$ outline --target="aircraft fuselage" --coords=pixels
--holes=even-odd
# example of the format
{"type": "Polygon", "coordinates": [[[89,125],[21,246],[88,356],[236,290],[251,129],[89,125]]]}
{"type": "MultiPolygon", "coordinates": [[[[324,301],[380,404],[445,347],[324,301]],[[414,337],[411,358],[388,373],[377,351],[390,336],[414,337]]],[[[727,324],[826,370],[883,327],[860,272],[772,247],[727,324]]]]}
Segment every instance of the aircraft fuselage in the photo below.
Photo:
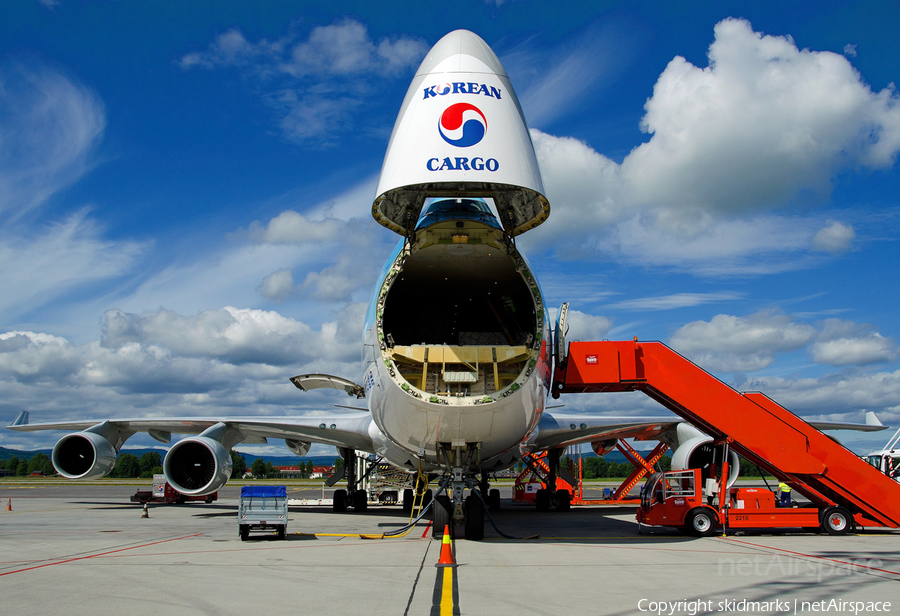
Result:
{"type": "Polygon", "coordinates": [[[402,240],[386,263],[368,311],[364,342],[365,392],[374,422],[381,432],[379,452],[396,465],[415,469],[420,460],[428,467],[441,466],[440,446],[476,448],[475,466],[486,469],[507,467],[520,458],[518,446],[538,423],[546,398],[550,375],[549,323],[538,283],[522,255],[506,237],[487,205],[478,199],[444,199],[431,203],[410,240],[402,240]]]}

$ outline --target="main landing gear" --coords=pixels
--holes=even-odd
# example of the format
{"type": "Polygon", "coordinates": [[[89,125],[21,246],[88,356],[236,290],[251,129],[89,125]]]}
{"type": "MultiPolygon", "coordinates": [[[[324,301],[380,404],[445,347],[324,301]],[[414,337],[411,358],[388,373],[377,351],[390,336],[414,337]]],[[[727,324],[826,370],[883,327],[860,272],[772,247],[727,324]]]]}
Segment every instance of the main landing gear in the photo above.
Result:
{"type": "MultiPolygon", "coordinates": [[[[568,489],[556,489],[558,476],[560,471],[560,460],[563,449],[548,449],[546,462],[537,467],[529,465],[532,471],[541,478],[543,482],[548,488],[538,490],[535,494],[535,506],[537,511],[550,511],[552,507],[560,511],[570,511],[572,495],[568,489]]],[[[528,457],[524,460],[528,464],[528,457]]]]}
{"type": "Polygon", "coordinates": [[[342,471],[335,472],[326,482],[326,486],[332,486],[343,478],[347,480],[347,489],[337,489],[333,495],[333,512],[346,512],[350,506],[357,512],[366,512],[368,503],[368,491],[359,487],[380,460],[369,461],[358,458],[354,449],[346,448],[338,448],[344,461],[342,471]],[[360,477],[360,463],[368,467],[360,477]]]}

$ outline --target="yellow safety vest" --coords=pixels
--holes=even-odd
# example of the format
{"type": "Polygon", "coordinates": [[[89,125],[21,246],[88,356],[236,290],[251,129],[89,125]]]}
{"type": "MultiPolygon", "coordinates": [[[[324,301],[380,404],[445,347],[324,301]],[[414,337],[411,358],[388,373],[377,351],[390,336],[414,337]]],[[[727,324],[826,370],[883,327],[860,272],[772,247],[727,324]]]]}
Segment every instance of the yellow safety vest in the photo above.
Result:
{"type": "Polygon", "coordinates": [[[790,493],[791,489],[789,485],[785,483],[779,483],[779,488],[781,492],[790,493]]]}

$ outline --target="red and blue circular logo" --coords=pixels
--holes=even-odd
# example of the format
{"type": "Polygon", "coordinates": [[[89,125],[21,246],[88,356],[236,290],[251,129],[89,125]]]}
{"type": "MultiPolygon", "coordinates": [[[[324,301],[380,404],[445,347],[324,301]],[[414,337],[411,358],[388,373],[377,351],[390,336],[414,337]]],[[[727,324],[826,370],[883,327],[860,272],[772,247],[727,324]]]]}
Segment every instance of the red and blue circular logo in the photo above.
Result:
{"type": "Polygon", "coordinates": [[[448,143],[457,147],[470,147],[480,142],[486,133],[487,123],[485,115],[476,107],[468,103],[456,103],[445,109],[440,118],[438,126],[441,137],[448,143]]]}

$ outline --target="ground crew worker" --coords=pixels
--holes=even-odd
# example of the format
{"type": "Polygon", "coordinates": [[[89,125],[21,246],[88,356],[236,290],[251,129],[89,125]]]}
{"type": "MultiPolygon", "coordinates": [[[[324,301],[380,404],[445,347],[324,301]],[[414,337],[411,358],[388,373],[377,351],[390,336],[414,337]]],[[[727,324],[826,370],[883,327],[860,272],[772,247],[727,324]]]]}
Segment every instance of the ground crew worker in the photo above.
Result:
{"type": "Polygon", "coordinates": [[[780,503],[782,507],[791,507],[791,487],[787,484],[781,481],[779,484],[780,499],[780,503]]]}

